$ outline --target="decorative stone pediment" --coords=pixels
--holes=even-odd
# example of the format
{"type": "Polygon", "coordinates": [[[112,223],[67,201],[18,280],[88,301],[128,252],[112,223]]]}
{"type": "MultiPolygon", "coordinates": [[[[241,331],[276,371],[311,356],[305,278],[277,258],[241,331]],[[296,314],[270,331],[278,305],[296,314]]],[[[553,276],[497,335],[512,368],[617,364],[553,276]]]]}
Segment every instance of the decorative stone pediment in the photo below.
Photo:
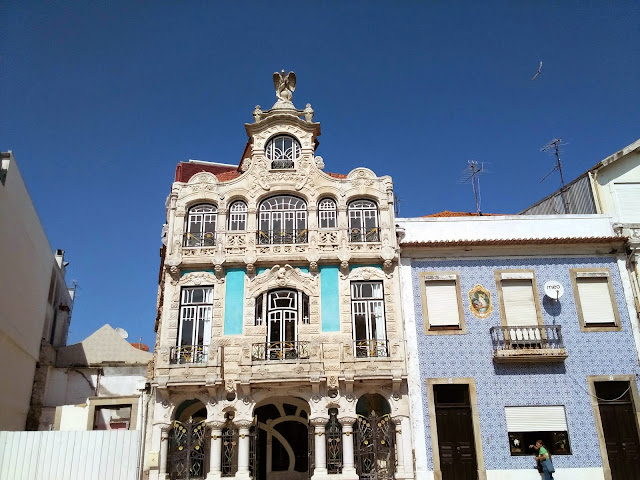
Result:
{"type": "Polygon", "coordinates": [[[194,286],[207,285],[219,283],[223,283],[225,279],[218,279],[213,273],[202,271],[197,272],[191,272],[186,274],[182,276],[178,282],[178,285],[183,286],[194,286]]]}
{"type": "Polygon", "coordinates": [[[383,280],[388,277],[383,271],[377,268],[371,267],[360,267],[352,269],[347,275],[342,275],[342,278],[351,281],[364,281],[379,280],[383,280]]]}
{"type": "Polygon", "coordinates": [[[307,295],[314,296],[318,294],[318,282],[316,276],[304,272],[287,264],[283,267],[277,265],[249,280],[246,290],[246,298],[252,298],[261,292],[270,290],[276,288],[291,288],[304,291],[307,295]]]}

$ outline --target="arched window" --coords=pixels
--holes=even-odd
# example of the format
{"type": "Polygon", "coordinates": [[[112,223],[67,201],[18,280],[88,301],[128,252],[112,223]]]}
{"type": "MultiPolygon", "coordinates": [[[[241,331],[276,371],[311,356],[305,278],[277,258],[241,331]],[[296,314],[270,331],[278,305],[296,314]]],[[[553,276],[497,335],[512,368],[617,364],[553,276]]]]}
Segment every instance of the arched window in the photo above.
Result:
{"type": "Polygon", "coordinates": [[[364,199],[359,199],[350,202],[348,206],[349,226],[349,237],[351,242],[376,242],[380,241],[378,224],[377,205],[372,201],[364,199]]]}
{"type": "Polygon", "coordinates": [[[242,231],[246,230],[247,218],[247,204],[243,201],[239,200],[232,203],[229,209],[229,231],[242,231]]]}
{"type": "Polygon", "coordinates": [[[325,198],[320,201],[318,206],[319,224],[319,228],[324,229],[329,229],[336,228],[337,216],[336,208],[336,204],[334,200],[330,198],[325,198]]]}
{"type": "Polygon", "coordinates": [[[309,309],[309,297],[302,292],[290,289],[279,289],[260,295],[256,298],[255,319],[255,325],[267,325],[267,339],[266,344],[254,344],[253,358],[257,360],[275,360],[299,358],[308,358],[308,353],[305,345],[300,345],[298,341],[298,323],[310,324],[309,309]]]}
{"type": "Polygon", "coordinates": [[[259,211],[259,230],[257,236],[257,240],[259,244],[286,244],[307,243],[307,207],[305,201],[297,197],[284,195],[268,198],[260,204],[259,211]]]}
{"type": "Polygon", "coordinates": [[[293,137],[286,135],[281,135],[273,138],[268,142],[265,151],[266,158],[271,161],[271,169],[287,169],[294,168],[295,161],[299,158],[301,150],[300,143],[293,137]]]}
{"type": "Polygon", "coordinates": [[[211,246],[215,245],[215,241],[217,217],[217,206],[209,204],[201,204],[190,208],[188,213],[184,238],[184,246],[190,247],[205,246],[211,246]]]}

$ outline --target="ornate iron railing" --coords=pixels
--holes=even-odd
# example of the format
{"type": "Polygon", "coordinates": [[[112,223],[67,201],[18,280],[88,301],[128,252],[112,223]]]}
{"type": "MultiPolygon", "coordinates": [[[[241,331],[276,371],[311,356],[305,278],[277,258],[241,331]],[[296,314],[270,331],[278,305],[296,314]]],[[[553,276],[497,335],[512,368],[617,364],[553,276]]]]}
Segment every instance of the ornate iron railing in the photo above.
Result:
{"type": "Polygon", "coordinates": [[[183,237],[184,237],[183,245],[187,247],[215,246],[216,240],[215,232],[193,233],[186,232],[183,237]]]}
{"type": "Polygon", "coordinates": [[[356,340],[354,343],[354,352],[356,358],[379,357],[389,357],[388,340],[370,339],[368,340],[356,340]]]}
{"type": "Polygon", "coordinates": [[[349,238],[351,242],[380,242],[379,228],[377,227],[368,229],[362,228],[349,228],[349,238]]]}
{"type": "Polygon", "coordinates": [[[306,228],[302,230],[261,230],[257,232],[257,244],[300,244],[308,242],[308,232],[306,228]]]}
{"type": "Polygon", "coordinates": [[[206,472],[204,471],[205,467],[207,429],[204,421],[200,421],[196,422],[190,419],[186,422],[173,421],[172,428],[169,437],[169,456],[168,460],[169,468],[169,475],[171,480],[201,480],[205,478],[206,472]]]}
{"type": "Polygon", "coordinates": [[[271,163],[271,168],[274,169],[290,169],[294,168],[294,161],[290,159],[279,159],[277,160],[273,160],[271,163]]]}
{"type": "Polygon", "coordinates": [[[343,463],[342,431],[342,427],[337,418],[337,409],[330,409],[330,417],[325,429],[327,465],[328,474],[338,474],[342,473],[343,463]]]}
{"type": "Polygon", "coordinates": [[[252,360],[256,361],[273,360],[309,359],[309,342],[267,342],[265,343],[254,343],[252,346],[252,360]]]}
{"type": "Polygon", "coordinates": [[[355,432],[355,450],[356,470],[361,480],[395,480],[395,470],[396,466],[394,441],[395,437],[395,427],[389,415],[378,416],[373,411],[369,417],[358,415],[354,428],[355,432]]]}
{"type": "Polygon", "coordinates": [[[171,348],[170,362],[174,364],[195,363],[206,363],[208,359],[208,345],[183,345],[181,346],[176,346],[171,348]]]}
{"type": "Polygon", "coordinates": [[[222,430],[222,441],[221,464],[221,477],[233,477],[237,473],[238,461],[237,454],[238,456],[238,429],[228,427],[222,430]]]}
{"type": "Polygon", "coordinates": [[[539,326],[495,326],[490,328],[490,332],[493,344],[494,352],[505,350],[542,349],[564,349],[564,347],[560,325],[541,325],[539,326]]]}

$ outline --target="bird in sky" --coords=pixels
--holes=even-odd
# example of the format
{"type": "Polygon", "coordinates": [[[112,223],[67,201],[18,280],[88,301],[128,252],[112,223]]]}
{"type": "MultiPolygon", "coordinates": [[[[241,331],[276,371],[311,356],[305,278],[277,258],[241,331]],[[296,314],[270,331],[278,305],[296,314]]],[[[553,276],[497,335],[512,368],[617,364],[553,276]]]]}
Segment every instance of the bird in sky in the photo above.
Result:
{"type": "Polygon", "coordinates": [[[544,62],[540,61],[538,69],[534,76],[532,77],[532,81],[536,79],[541,72],[542,64],[544,62]]]}

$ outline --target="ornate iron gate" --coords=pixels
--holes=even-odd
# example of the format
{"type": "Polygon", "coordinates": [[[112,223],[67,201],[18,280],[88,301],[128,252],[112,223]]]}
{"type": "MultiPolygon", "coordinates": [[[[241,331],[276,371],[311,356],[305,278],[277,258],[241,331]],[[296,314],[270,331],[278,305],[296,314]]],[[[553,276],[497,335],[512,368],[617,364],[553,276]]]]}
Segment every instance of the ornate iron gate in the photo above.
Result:
{"type": "Polygon", "coordinates": [[[171,429],[169,440],[169,471],[171,480],[197,480],[205,478],[205,444],[207,428],[204,421],[200,421],[194,422],[191,418],[186,422],[174,421],[171,429]]]}
{"type": "Polygon", "coordinates": [[[389,415],[378,416],[373,411],[369,417],[358,415],[356,425],[356,446],[355,450],[356,470],[361,480],[395,480],[395,450],[394,443],[395,427],[389,415]]]}
{"type": "MultiPolygon", "coordinates": [[[[315,443],[316,439],[315,428],[309,420],[308,425],[308,475],[310,480],[314,474],[315,466],[315,443]]],[[[316,441],[323,441],[321,438],[316,441]]]]}

